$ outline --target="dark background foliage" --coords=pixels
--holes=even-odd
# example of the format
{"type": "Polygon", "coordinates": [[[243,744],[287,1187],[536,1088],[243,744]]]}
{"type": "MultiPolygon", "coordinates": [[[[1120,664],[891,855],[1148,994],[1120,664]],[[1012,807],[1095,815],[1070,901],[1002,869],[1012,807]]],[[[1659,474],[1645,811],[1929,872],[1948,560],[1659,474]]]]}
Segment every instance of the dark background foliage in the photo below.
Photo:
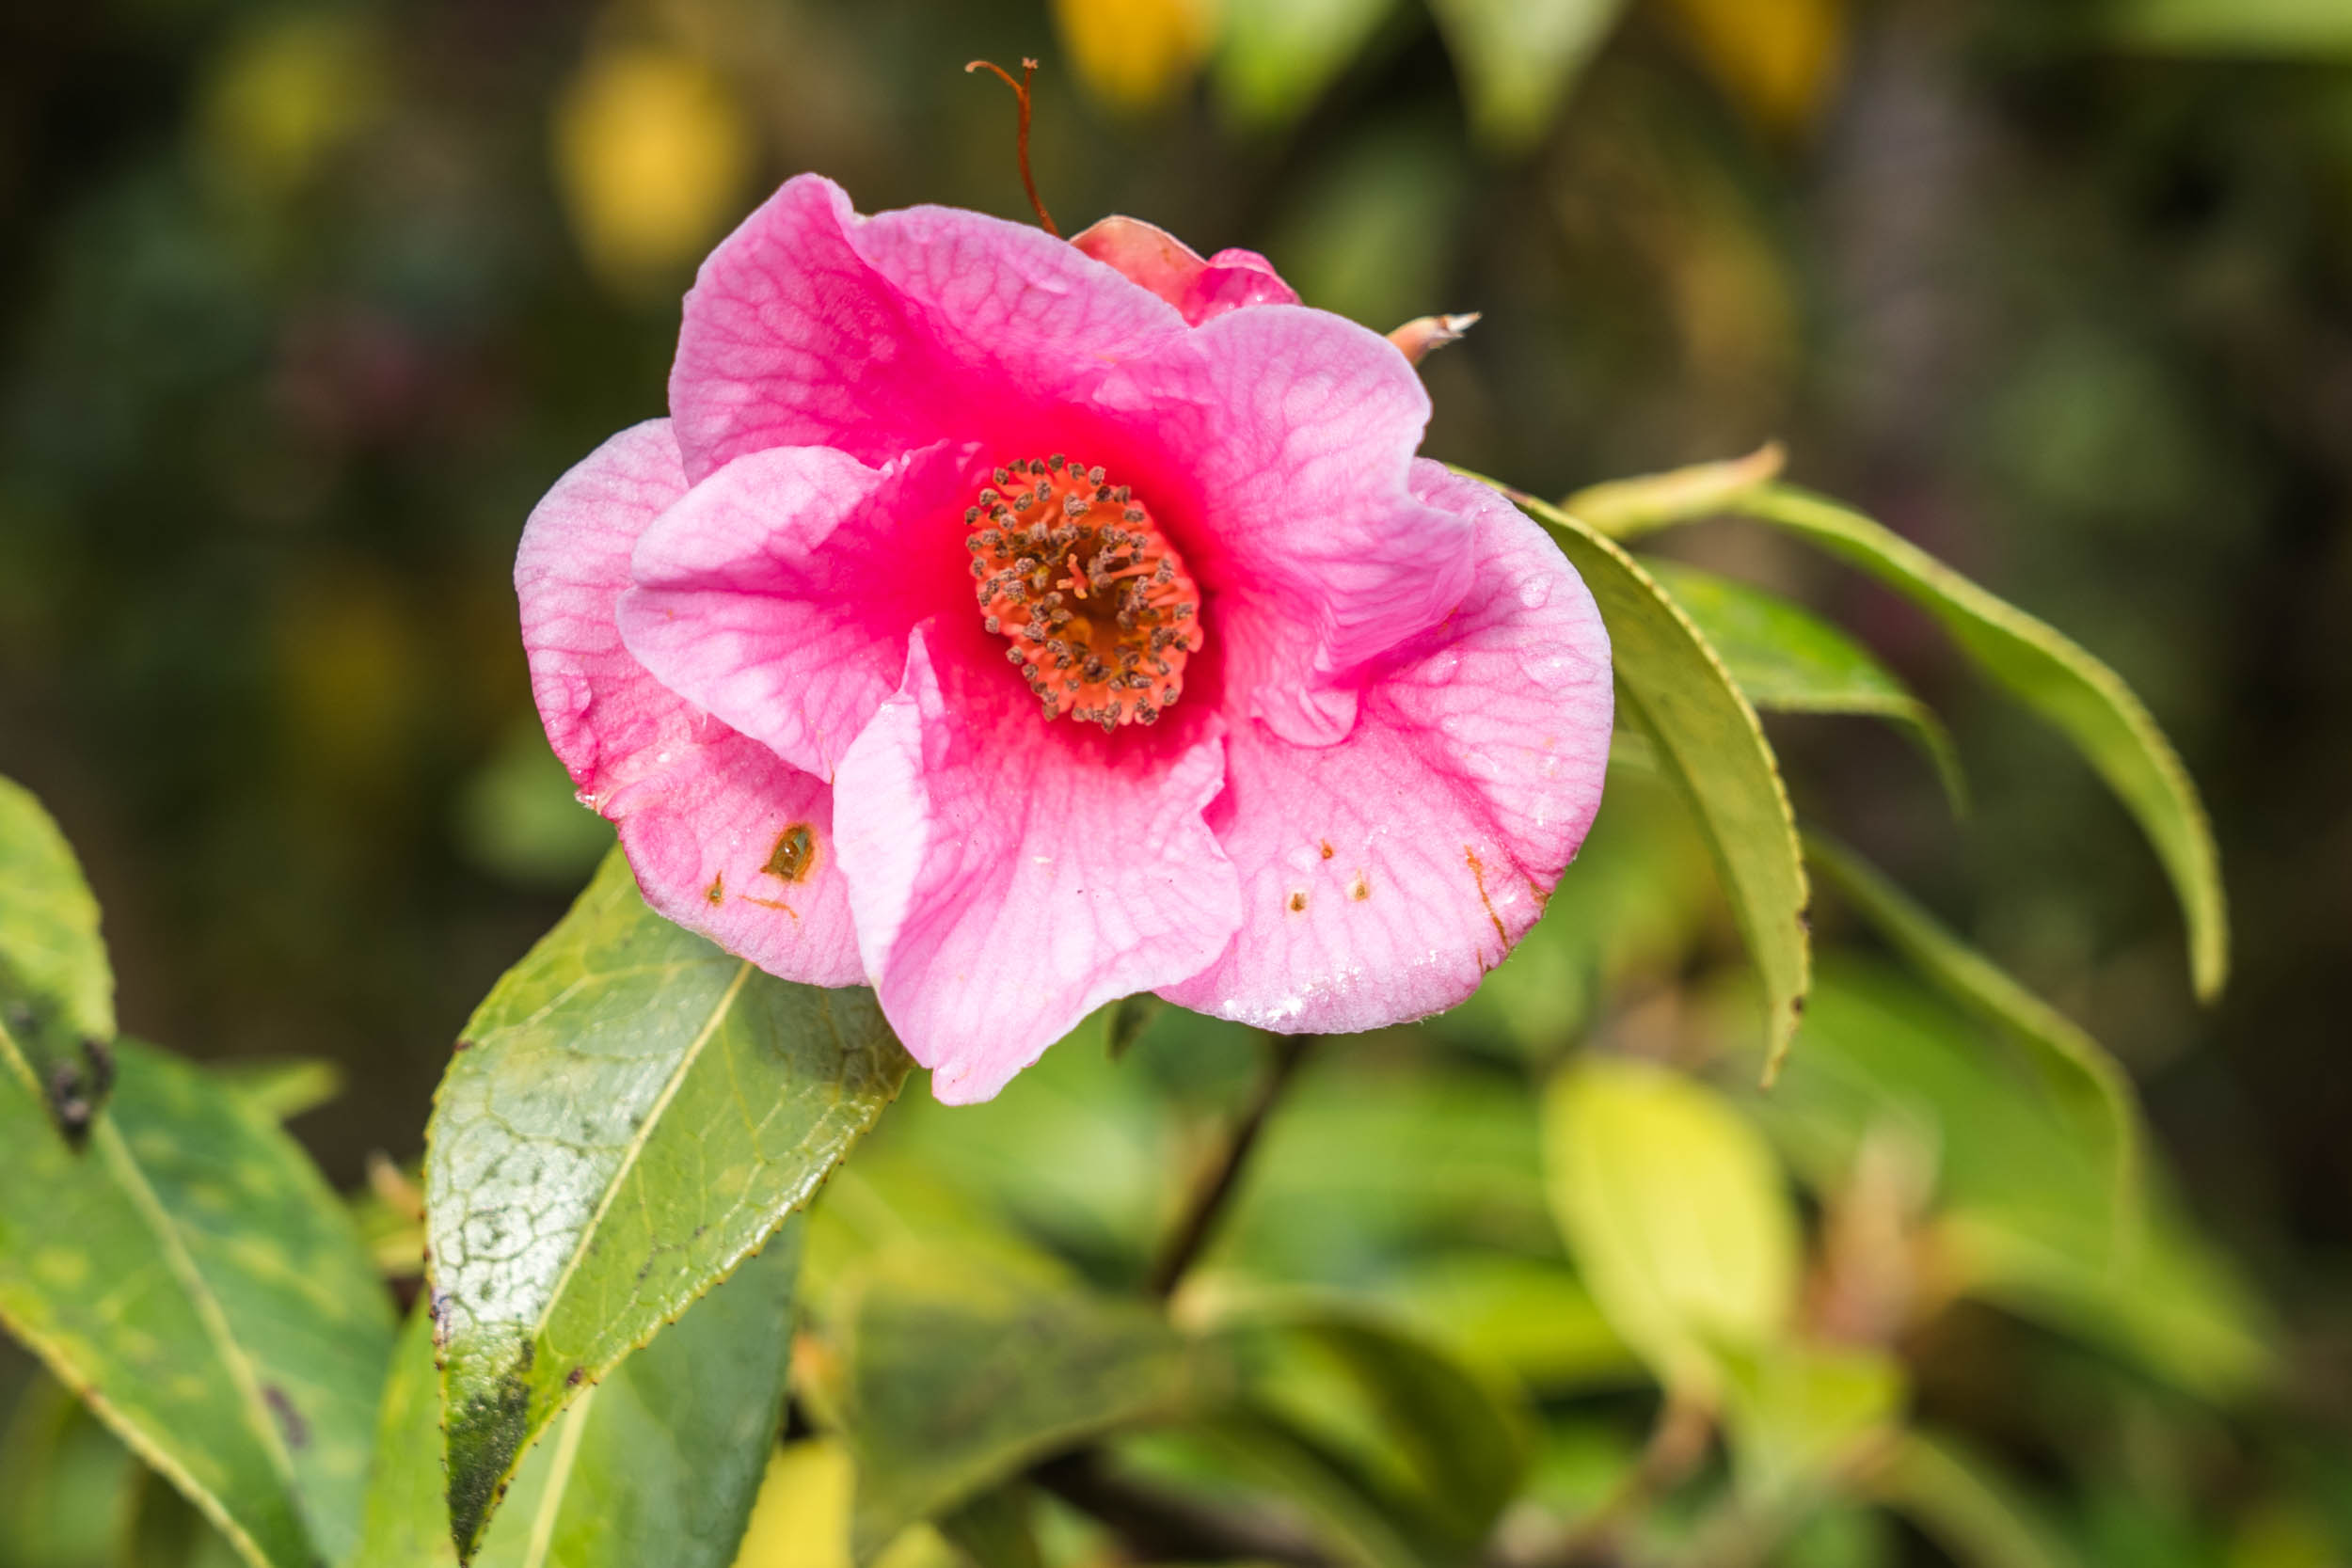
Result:
{"type": "Polygon", "coordinates": [[[1677,547],[1807,598],[1860,631],[1952,719],[1980,802],[1958,831],[1899,740],[1825,721],[1774,722],[1798,794],[2130,1062],[2192,1208],[2283,1309],[2295,1410],[2324,1427],[2352,1418],[2352,1091],[2339,990],[2352,957],[2352,28],[2327,0],[2268,40],[2215,28],[2152,42],[2111,9],[2032,0],[1779,5],[1636,4],[1536,136],[1510,147],[1475,134],[1441,39],[1419,6],[1391,6],[1328,84],[1252,119],[1223,71],[1143,111],[1111,104],[1040,5],[916,0],[657,0],[596,8],[527,0],[275,6],[233,0],[91,0],[0,13],[0,768],[43,795],[80,850],[106,912],[126,1028],[209,1059],[298,1053],[340,1061],[352,1090],[297,1125],[333,1175],[354,1180],[371,1148],[410,1157],[456,1025],[582,881],[601,841],[546,755],[531,712],[507,574],[522,517],[552,479],[615,427],[659,413],[678,295],[701,249],[783,175],[819,168],[868,208],[940,200],[1023,217],[1005,92],[962,62],[1041,55],[1038,175],[1066,228],[1116,210],[1160,221],[1199,245],[1263,248],[1314,302],[1386,327],[1426,310],[1481,309],[1486,325],[1429,363],[1434,451],[1546,493],[1788,438],[1799,480],[1846,496],[2107,657],[2147,698],[2208,796],[2233,893],[2238,971],[2218,1008],[2189,1001],[2173,905],[2132,824],[2058,741],[1981,688],[1923,622],[1883,593],[1755,533],[1717,527],[1677,547]],[[1795,52],[1778,77],[1737,64],[1761,41],[1795,52]]]}

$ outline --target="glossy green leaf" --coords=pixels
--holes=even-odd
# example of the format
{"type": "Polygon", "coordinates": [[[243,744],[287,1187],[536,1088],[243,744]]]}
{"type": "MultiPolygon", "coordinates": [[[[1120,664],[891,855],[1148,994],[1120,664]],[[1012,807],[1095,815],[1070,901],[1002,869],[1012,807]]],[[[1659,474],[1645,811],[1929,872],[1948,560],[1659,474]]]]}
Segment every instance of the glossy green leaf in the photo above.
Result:
{"type": "Polygon", "coordinates": [[[1717,1346],[1756,1347],[1776,1339],[1793,1307],[1799,1259],[1798,1222],[1778,1164],[1763,1137],[1715,1091],[1687,1076],[1641,1062],[1591,1055],[1562,1070],[1545,1091],[1544,1118],[1548,1184],[1554,1212],[1594,1298],[1620,1335],[1676,1390],[1709,1395],[1719,1381],[1717,1346]]]}
{"type": "MultiPolygon", "coordinates": [[[[1932,615],[1982,670],[2070,738],[2140,823],[2169,876],[2187,922],[2192,977],[2199,996],[2209,1001],[2222,990],[2229,965],[2229,933],[2217,850],[2193,782],[2144,705],[2114,671],[2046,624],[2012,607],[1871,519],[1831,500],[1787,485],[1768,484],[1739,491],[1726,502],[1742,514],[1784,527],[1887,583],[1932,615]]],[[[1626,539],[1680,518],[1632,515],[1621,519],[1611,531],[1626,539]]]]}
{"type": "Polygon", "coordinates": [[[1623,0],[1431,0],[1431,8],[1462,79],[1477,131],[1490,144],[1508,150],[1522,150],[1537,140],[1584,66],[1605,40],[1622,7],[1623,0]]]}
{"type": "Polygon", "coordinates": [[[1753,708],[1701,632],[1650,575],[1611,540],[1571,514],[1513,492],[1519,504],[1545,522],[1595,596],[1611,637],[1622,716],[1652,738],[1660,763],[1696,814],[1765,990],[1768,1013],[1768,1077],[1776,1068],[1792,1038],[1810,982],[1811,952],[1805,919],[1808,890],[1794,822],[1774,757],[1753,708]]]}
{"type": "Polygon", "coordinates": [[[442,1352],[451,1513],[462,1550],[477,1542],[518,1458],[581,1385],[594,1382],[731,1271],[808,1197],[897,1093],[909,1066],[868,992],[797,986],[770,976],[651,912],[616,851],[566,917],[503,978],[473,1016],[437,1094],[425,1164],[430,1277],[442,1352]]]}
{"type": "Polygon", "coordinates": [[[1004,1481],[1048,1454],[1122,1427],[1174,1419],[1222,1388],[1213,1366],[1141,1300],[1106,1296],[1041,1273],[976,1267],[956,1254],[907,1249],[880,1252],[832,1291],[812,1357],[807,1393],[823,1419],[840,1427],[857,1469],[851,1544],[858,1561],[866,1561],[902,1529],[1004,1481]]]}
{"type": "Polygon", "coordinates": [[[1965,1568],[2080,1568],[2074,1552],[2007,1479],[1956,1443],[1915,1432],[1906,1435],[1874,1474],[1872,1489],[1881,1501],[1907,1516],[1965,1568]]]}
{"type": "Polygon", "coordinates": [[[1891,1434],[1900,1417],[1906,1384],[1901,1364],[1886,1353],[1870,1348],[1797,1343],[1724,1352],[1725,1428],[1740,1489],[1753,1506],[1771,1506],[1804,1489],[1837,1485],[1843,1469],[1891,1434]]]}
{"type": "Polygon", "coordinates": [[[1856,854],[1816,832],[1804,835],[1808,858],[1846,900],[1925,976],[1965,1007],[2013,1036],[2029,1049],[2064,1113],[2092,1142],[2107,1150],[2114,1182],[2112,1224],[2119,1245],[2136,1240],[2141,1187],[2142,1136],[2137,1094],[2124,1069],[2090,1036],[1965,942],[1856,854]]]}
{"type": "Polygon", "coordinates": [[[72,851],[56,823],[29,791],[0,776],[0,1036],[10,1040],[45,1093],[60,1069],[74,1073],[84,1039],[110,1042],[116,1035],[113,975],[100,930],[100,911],[72,851]]]}
{"type": "Polygon", "coordinates": [[[1220,106],[1232,119],[1246,126],[1283,125],[1302,116],[1369,42],[1388,16],[1396,9],[1396,0],[1254,0],[1227,8],[1213,71],[1220,106]]]}
{"type": "Polygon", "coordinates": [[[53,1128],[26,1061],[0,1041],[0,1319],[138,1455],[172,1481],[257,1568],[295,1568],[345,1556],[356,1538],[373,1412],[393,1334],[391,1308],[342,1205],[303,1153],[257,1106],[187,1064],[131,1041],[118,1042],[119,1074],[114,1096],[78,1153],[53,1128]]]}
{"type": "MultiPolygon", "coordinates": [[[[703,1298],[673,1327],[581,1392],[522,1462],[473,1561],[485,1568],[724,1568],[733,1561],[775,1443],[787,1383],[800,1227],[792,1225],[703,1298]]],[[[367,1498],[366,1535],[353,1568],[427,1568],[456,1563],[442,1473],[437,1386],[429,1318],[419,1312],[405,1332],[381,1412],[376,1465],[367,1498]]]]}
{"type": "Polygon", "coordinates": [[[1532,1421],[1521,1393],[1458,1358],[1440,1342],[1364,1300],[1327,1291],[1276,1289],[1186,1300],[1188,1322],[1204,1317],[1235,1355],[1243,1401],[1328,1455],[1352,1482],[1442,1556],[1465,1554],[1483,1542],[1517,1489],[1529,1457],[1532,1421]]]}
{"type": "Polygon", "coordinates": [[[1966,784],[1948,733],[1934,713],[1873,656],[1841,630],[1797,605],[1761,590],[1674,562],[1651,559],[1643,562],[1697,626],[1754,707],[1768,712],[1868,716],[1885,720],[1904,729],[1927,757],[1957,815],[1967,811],[1966,784]]]}

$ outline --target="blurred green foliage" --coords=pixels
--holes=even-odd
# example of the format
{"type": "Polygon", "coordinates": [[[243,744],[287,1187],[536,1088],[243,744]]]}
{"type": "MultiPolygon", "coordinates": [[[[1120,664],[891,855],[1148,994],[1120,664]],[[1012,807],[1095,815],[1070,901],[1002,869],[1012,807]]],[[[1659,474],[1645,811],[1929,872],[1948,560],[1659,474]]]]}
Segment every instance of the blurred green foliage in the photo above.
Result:
{"type": "MultiPolygon", "coordinates": [[[[1478,1432],[1520,1468],[1497,1542],[1548,1544],[1645,1485],[1628,1550],[1797,1565],[1973,1560],[2297,1568],[2352,1555],[2352,1087],[2334,984],[2352,966],[2352,16],[2341,0],[103,0],[0,13],[0,755],[53,808],[87,864],[133,1029],[206,1057],[331,1060],[350,1089],[294,1129],[346,1187],[377,1149],[410,1160],[460,1023],[585,879],[609,839],[568,799],[531,716],[507,583],[520,518],[553,477],[613,428],[658,411],[679,293],[698,254],[775,180],[802,167],[839,177],[865,208],[945,200],[1022,217],[1007,105],[972,57],[1042,55],[1038,173],[1072,226],[1125,210],[1189,239],[1262,247],[1311,302],[1386,327],[1427,310],[1481,309],[1486,325],[1426,366],[1438,410],[1429,450],[1545,494],[1787,437],[1795,474],[1854,501],[2112,663],[2148,699],[2204,788],[2231,877],[2238,961],[2232,990],[2210,1012],[2183,982],[2185,948],[2161,872],[2094,775],[1973,680],[1916,610],[1776,536],[1708,525],[1667,546],[1694,567],[1757,583],[1824,613],[1869,649],[1874,690],[1916,692],[1947,717],[1978,808],[1955,827],[1934,778],[1873,725],[1774,713],[1768,721],[1798,806],[1901,875],[1973,946],[2051,999],[2131,1067],[2153,1125],[2149,1212],[2127,1256],[2114,1254],[2108,1165],[1998,1021],[1973,1014],[1857,952],[1877,923],[1820,899],[1821,935],[1851,949],[1825,966],[1787,1075],[1760,1096],[1740,943],[1677,801],[1631,768],[1539,931],[1469,1006],[1417,1030],[1329,1047],[1303,1076],[1179,1305],[1187,1351],[1227,1366],[1242,1413],[1119,1438],[1108,1456],[1125,1472],[1247,1504],[1273,1491],[1306,1501],[1302,1525],[1354,1561],[1436,1551],[1470,1531],[1444,1464],[1382,1425],[1382,1397],[1478,1432]],[[1771,1358],[1692,1327],[1724,1392],[1727,1451],[1649,1472],[1676,1408],[1613,1325],[1623,1298],[1563,1202],[1539,1086],[1657,1062],[1701,1101],[1659,1148],[1669,1176],[1710,1127],[1760,1128],[1790,1182],[1744,1199],[1802,1222],[1800,1275],[1767,1316],[1796,1338],[1771,1358]]],[[[1057,1282],[1056,1302],[1128,1291],[1257,1068],[1247,1034],[1170,1011],[1114,1062],[1098,1037],[1070,1041],[993,1106],[898,1105],[810,1218],[810,1354],[938,1307],[885,1288],[942,1245],[1057,1282]]],[[[0,1564],[59,1568],[219,1550],[203,1523],[52,1383],[0,1358],[0,1564]]],[[[742,1554],[830,1568],[850,1549],[855,1441],[797,1433],[777,1452],[742,1554]]],[[[889,1549],[894,1568],[1035,1545],[1057,1564],[1106,1549],[1076,1510],[1042,1496],[968,1513],[889,1549]]],[[[414,1259],[414,1192],[380,1161],[359,1217],[380,1260],[414,1259]]],[[[949,1302],[984,1337],[987,1296],[949,1302]]]]}

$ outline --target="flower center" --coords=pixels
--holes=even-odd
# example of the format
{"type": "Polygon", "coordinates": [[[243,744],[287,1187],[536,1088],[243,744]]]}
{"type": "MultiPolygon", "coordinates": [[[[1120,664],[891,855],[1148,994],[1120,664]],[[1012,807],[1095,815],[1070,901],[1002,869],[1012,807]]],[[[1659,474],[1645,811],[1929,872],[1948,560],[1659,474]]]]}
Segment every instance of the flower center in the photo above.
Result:
{"type": "Polygon", "coordinates": [[[976,592],[988,630],[1009,640],[1008,658],[1018,666],[1049,720],[1065,714],[1112,729],[1122,723],[1152,724],[1179,698],[1186,658],[1202,646],[1200,593],[1177,553],[1128,486],[1107,484],[1104,470],[1056,455],[998,467],[965,515],[976,592]]]}

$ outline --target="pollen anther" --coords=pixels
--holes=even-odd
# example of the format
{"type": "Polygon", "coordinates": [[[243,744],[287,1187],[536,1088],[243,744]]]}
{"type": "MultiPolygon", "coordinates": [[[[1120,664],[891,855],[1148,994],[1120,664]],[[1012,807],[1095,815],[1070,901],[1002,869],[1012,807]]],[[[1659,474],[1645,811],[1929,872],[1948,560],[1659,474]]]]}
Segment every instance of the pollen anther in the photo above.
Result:
{"type": "Polygon", "coordinates": [[[994,527],[1004,513],[995,489],[985,489],[965,515],[977,599],[987,630],[1009,639],[1008,658],[1023,674],[1049,719],[1066,715],[1113,730],[1124,723],[1154,724],[1179,697],[1185,660],[1203,644],[1200,593],[1175,549],[1128,486],[1106,484],[1104,469],[1057,454],[994,469],[997,487],[1018,474],[1034,480],[1029,489],[1010,497],[1017,513],[1046,502],[1044,519],[994,527]]]}

